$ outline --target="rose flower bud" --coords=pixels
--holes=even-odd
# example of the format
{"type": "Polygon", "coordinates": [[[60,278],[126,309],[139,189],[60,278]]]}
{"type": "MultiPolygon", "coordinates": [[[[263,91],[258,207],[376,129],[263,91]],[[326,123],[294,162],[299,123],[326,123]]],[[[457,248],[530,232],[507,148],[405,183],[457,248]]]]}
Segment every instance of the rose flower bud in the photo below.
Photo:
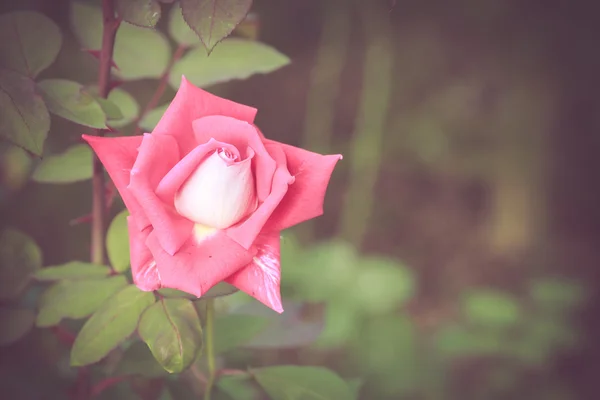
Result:
{"type": "Polygon", "coordinates": [[[321,155],[265,138],[253,123],[256,109],[220,98],[193,86],[183,77],[178,92],[152,133],[139,136],[111,137],[83,136],[101,160],[129,210],[128,224],[130,240],[132,276],[135,284],[142,290],[151,291],[163,288],[177,289],[200,297],[216,284],[224,281],[249,294],[277,312],[283,312],[280,294],[280,231],[322,214],[323,201],[330,177],[340,155],[321,155]]]}

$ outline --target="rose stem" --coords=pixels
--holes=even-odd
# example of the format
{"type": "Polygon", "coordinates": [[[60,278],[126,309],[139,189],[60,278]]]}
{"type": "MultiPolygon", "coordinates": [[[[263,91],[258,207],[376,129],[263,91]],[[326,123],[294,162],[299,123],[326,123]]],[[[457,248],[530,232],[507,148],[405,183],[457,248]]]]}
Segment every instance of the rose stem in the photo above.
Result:
{"type": "Polygon", "coordinates": [[[377,7],[365,2],[356,1],[360,8],[360,15],[366,44],[363,68],[362,94],[356,119],[355,130],[348,156],[349,163],[349,185],[341,212],[340,235],[358,248],[363,244],[371,218],[375,197],[377,179],[381,165],[384,137],[391,94],[393,71],[393,45],[391,41],[392,31],[389,14],[384,6],[377,7]]]}
{"type": "MultiPolygon", "coordinates": [[[[105,221],[105,196],[104,173],[103,166],[98,157],[93,152],[93,175],[92,179],[93,193],[91,237],[91,262],[102,265],[105,261],[104,253],[105,221]]],[[[115,17],[114,0],[102,0],[103,24],[102,45],[100,53],[100,62],[98,78],[98,92],[100,97],[106,98],[110,89],[109,85],[115,37],[121,20],[115,17]]],[[[94,132],[98,136],[104,136],[106,130],[98,129],[94,132]]]]}
{"type": "Polygon", "coordinates": [[[138,135],[142,133],[142,129],[139,124],[146,114],[157,106],[160,99],[164,93],[165,89],[166,89],[170,72],[175,63],[182,57],[185,51],[188,47],[182,44],[180,44],[176,49],[167,66],[165,70],[162,74],[159,80],[159,83],[156,89],[151,98],[144,108],[135,121],[136,128],[133,135],[138,135]]]}
{"type": "Polygon", "coordinates": [[[214,383],[216,374],[214,351],[213,335],[214,315],[214,299],[206,299],[206,312],[205,335],[205,345],[208,364],[208,381],[206,385],[204,396],[204,400],[210,400],[211,396],[212,387],[214,383]]]}

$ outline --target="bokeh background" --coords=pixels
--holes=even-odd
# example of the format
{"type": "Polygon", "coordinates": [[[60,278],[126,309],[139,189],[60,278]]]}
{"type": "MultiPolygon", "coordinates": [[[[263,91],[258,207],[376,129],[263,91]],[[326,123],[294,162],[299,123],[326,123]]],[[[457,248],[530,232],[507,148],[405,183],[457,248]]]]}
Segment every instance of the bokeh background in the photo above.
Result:
{"type": "MultiPolygon", "coordinates": [[[[597,293],[600,227],[600,193],[598,189],[600,130],[598,91],[600,66],[598,8],[593,2],[471,0],[443,1],[256,0],[253,11],[258,20],[258,38],[289,56],[293,63],[278,71],[207,88],[214,93],[259,108],[257,124],[267,137],[323,153],[344,154],[333,175],[322,218],[283,233],[283,292],[290,305],[272,333],[289,341],[286,349],[268,348],[273,339],[263,337],[254,349],[226,355],[227,365],[242,367],[286,363],[328,366],[360,385],[361,399],[536,399],[563,400],[596,398],[600,359],[597,293]]],[[[90,182],[56,186],[27,181],[38,160],[3,142],[0,146],[0,222],[30,234],[41,246],[47,266],[89,257],[89,226],[69,223],[90,211],[90,182]]],[[[22,389],[13,398],[55,398],[75,377],[51,331],[36,330],[14,346],[0,349],[0,375],[22,389]]],[[[42,75],[93,83],[97,76],[96,61],[81,50],[69,30],[67,0],[0,1],[0,12],[31,8],[52,17],[62,28],[66,43],[56,63],[42,75]]],[[[55,117],[45,151],[54,154],[77,142],[84,128],[55,117]]],[[[145,105],[157,82],[149,80],[123,85],[145,105]]],[[[243,294],[223,300],[223,309],[247,302],[243,294]]],[[[123,207],[119,199],[113,206],[113,215],[123,207]]],[[[162,100],[168,101],[175,92],[169,89],[162,100]]]]}

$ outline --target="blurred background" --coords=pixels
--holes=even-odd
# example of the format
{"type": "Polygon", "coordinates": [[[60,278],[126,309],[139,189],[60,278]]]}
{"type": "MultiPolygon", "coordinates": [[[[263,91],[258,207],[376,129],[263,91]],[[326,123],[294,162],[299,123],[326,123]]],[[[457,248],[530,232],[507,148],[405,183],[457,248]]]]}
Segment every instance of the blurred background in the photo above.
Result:
{"type": "MultiPolygon", "coordinates": [[[[271,334],[289,341],[272,349],[273,337],[255,341],[253,349],[224,355],[228,367],[285,363],[328,366],[360,386],[360,399],[546,399],[551,400],[594,399],[600,370],[599,324],[597,298],[600,226],[600,195],[596,173],[600,166],[600,127],[598,91],[600,65],[598,7],[591,2],[487,0],[428,1],[254,0],[252,34],[290,57],[291,64],[273,73],[209,87],[208,91],[258,108],[257,124],[267,137],[322,153],[343,153],[328,190],[324,216],[282,234],[282,290],[289,305],[271,334]]],[[[90,211],[92,184],[46,185],[27,181],[38,161],[4,142],[0,144],[0,222],[31,234],[43,250],[45,266],[89,257],[89,225],[69,223],[90,211]]],[[[1,349],[0,374],[32,383],[19,398],[58,398],[48,393],[68,386],[73,374],[51,332],[36,329],[15,345],[1,349]]],[[[65,45],[56,63],[42,75],[92,82],[97,78],[96,60],[81,50],[68,28],[68,0],[23,0],[0,3],[0,13],[18,9],[34,9],[51,17],[63,30],[65,45]]],[[[77,142],[83,128],[53,116],[46,154],[57,153],[77,142]]],[[[142,80],[123,85],[143,105],[155,90],[156,81],[142,80]]],[[[224,309],[246,302],[242,293],[222,301],[224,309]]],[[[112,209],[113,215],[124,207],[118,199],[112,209]]],[[[175,92],[169,88],[162,99],[167,103],[175,92]]]]}

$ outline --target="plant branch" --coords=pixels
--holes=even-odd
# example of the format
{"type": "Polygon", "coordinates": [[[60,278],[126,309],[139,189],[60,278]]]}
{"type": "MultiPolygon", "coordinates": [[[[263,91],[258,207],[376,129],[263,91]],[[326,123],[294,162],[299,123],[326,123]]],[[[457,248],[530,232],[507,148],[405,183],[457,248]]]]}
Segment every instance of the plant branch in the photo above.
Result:
{"type": "Polygon", "coordinates": [[[214,328],[214,299],[207,299],[206,303],[207,305],[206,313],[205,336],[205,344],[208,368],[209,375],[204,394],[204,400],[210,400],[211,396],[212,388],[214,384],[216,373],[215,363],[213,330],[214,328]]]}
{"type": "MultiPolygon", "coordinates": [[[[104,169],[98,157],[94,153],[93,160],[93,175],[92,179],[93,193],[91,240],[91,262],[98,264],[105,264],[105,259],[104,255],[105,217],[105,200],[104,169]]],[[[100,52],[100,64],[98,78],[98,89],[100,97],[106,98],[110,89],[110,75],[113,62],[112,58],[116,33],[120,24],[120,20],[115,16],[114,0],[102,0],[103,23],[102,46],[100,52]]],[[[95,134],[102,137],[106,131],[98,129],[95,134]]]]}
{"type": "Polygon", "coordinates": [[[99,395],[105,390],[123,381],[127,380],[130,376],[123,375],[121,376],[117,376],[109,377],[99,382],[92,386],[91,391],[91,398],[99,395]]]}
{"type": "Polygon", "coordinates": [[[159,101],[167,87],[169,75],[175,63],[181,58],[188,47],[180,44],[175,51],[165,70],[159,79],[159,83],[153,95],[135,121],[136,128],[133,135],[138,135],[142,133],[142,128],[139,124],[142,119],[152,110],[157,107],[159,101]]]}

